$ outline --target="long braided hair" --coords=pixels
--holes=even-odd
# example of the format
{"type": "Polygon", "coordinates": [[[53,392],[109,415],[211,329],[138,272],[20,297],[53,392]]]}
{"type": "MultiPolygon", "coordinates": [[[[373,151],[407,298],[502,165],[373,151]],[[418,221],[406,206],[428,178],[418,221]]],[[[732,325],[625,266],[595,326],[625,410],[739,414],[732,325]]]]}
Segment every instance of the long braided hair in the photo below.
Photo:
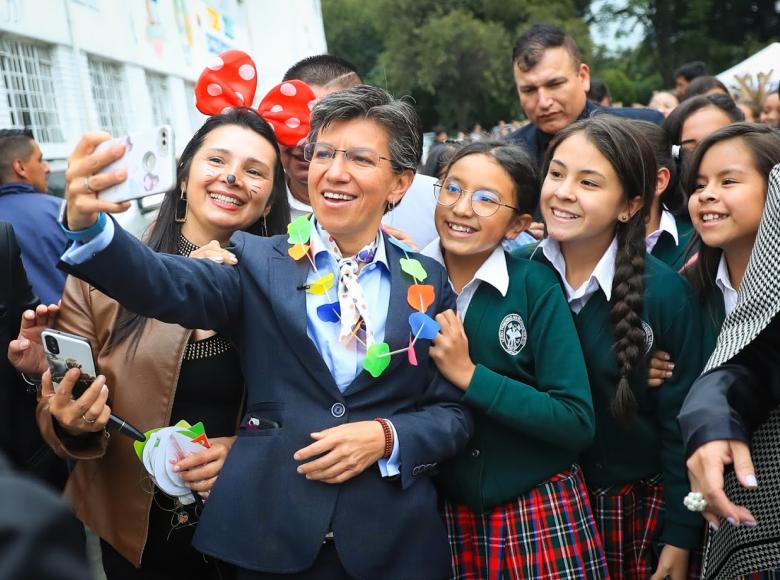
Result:
{"type": "Polygon", "coordinates": [[[638,196],[642,202],[641,208],[625,221],[616,221],[617,252],[613,282],[610,315],[615,340],[614,349],[620,372],[620,377],[611,406],[612,415],[627,429],[636,415],[638,404],[628,379],[636,369],[641,367],[645,351],[645,334],[641,317],[643,308],[645,259],[645,225],[654,196],[657,170],[653,148],[631,121],[605,114],[574,123],[557,134],[551,143],[546,156],[544,170],[546,174],[555,149],[565,140],[575,134],[582,133],[612,166],[620,181],[623,191],[623,202],[627,203],[638,196]]]}

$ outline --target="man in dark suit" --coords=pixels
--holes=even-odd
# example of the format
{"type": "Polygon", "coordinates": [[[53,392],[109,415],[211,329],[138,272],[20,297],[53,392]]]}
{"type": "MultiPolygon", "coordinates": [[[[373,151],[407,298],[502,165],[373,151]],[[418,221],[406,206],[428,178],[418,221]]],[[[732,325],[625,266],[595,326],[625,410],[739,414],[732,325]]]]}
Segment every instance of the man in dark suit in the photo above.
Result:
{"type": "Polygon", "coordinates": [[[606,107],[587,100],[587,94],[590,88],[590,68],[583,62],[579,49],[573,38],[555,25],[539,24],[532,27],[516,41],[512,57],[514,77],[521,104],[530,123],[510,134],[508,140],[525,147],[541,167],[547,147],[555,134],[578,120],[602,113],[649,121],[661,125],[664,119],[659,112],[649,109],[606,107]]]}
{"type": "Polygon", "coordinates": [[[0,360],[0,450],[6,454],[16,468],[35,475],[58,489],[62,489],[68,473],[64,461],[56,457],[53,451],[42,441],[35,419],[36,401],[36,386],[25,383],[20,374],[11,365],[5,355],[10,341],[16,338],[19,331],[21,316],[25,310],[35,308],[39,300],[32,291],[25,272],[12,226],[6,222],[0,222],[0,342],[2,346],[0,360]]]}
{"type": "MultiPolygon", "coordinates": [[[[82,141],[70,161],[67,219],[71,234],[83,239],[62,257],[70,271],[100,288],[132,311],[190,328],[216,329],[230,338],[240,351],[246,384],[246,412],[237,438],[207,502],[193,543],[198,550],[239,566],[239,578],[261,580],[282,578],[331,579],[359,578],[436,580],[450,575],[450,551],[431,478],[438,463],[462,449],[472,432],[472,418],[460,402],[461,394],[439,374],[428,355],[429,335],[416,341],[416,357],[408,357],[411,318],[423,306],[410,305],[411,267],[433,294],[433,302],[424,309],[431,317],[455,305],[446,272],[432,260],[412,254],[380,233],[382,213],[402,199],[413,178],[422,150],[421,122],[411,105],[394,99],[381,89],[363,85],[326,96],[313,109],[307,156],[310,161],[309,192],[315,219],[300,218],[291,229],[292,244],[307,244],[298,255],[286,236],[263,238],[238,232],[233,239],[238,266],[225,267],[153,252],[96,212],[118,208],[96,199],[92,191],[112,185],[111,174],[95,175],[89,188],[81,184],[100,154],[89,153],[95,144],[82,141]],[[322,295],[323,278],[332,275],[339,285],[322,295]],[[332,301],[336,295],[340,316],[333,316],[332,301]]],[[[220,167],[219,187],[230,191],[241,184],[232,165],[220,167]]]]}

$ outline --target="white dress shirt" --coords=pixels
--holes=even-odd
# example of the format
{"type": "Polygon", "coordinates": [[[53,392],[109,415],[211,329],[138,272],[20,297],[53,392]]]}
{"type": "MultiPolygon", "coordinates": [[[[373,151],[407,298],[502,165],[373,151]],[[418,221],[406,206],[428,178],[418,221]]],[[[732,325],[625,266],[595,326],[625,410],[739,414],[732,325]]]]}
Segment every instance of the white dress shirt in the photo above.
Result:
{"type": "Polygon", "coordinates": [[[734,309],[737,302],[738,292],[734,288],[731,282],[727,264],[725,254],[722,254],[720,259],[716,277],[716,284],[722,293],[723,294],[725,313],[728,316],[734,309]]]}
{"type": "Polygon", "coordinates": [[[675,218],[665,207],[662,211],[660,220],[659,229],[646,236],[646,252],[651,254],[663,231],[668,233],[674,238],[675,246],[679,246],[679,236],[675,218]]]}
{"type": "Polygon", "coordinates": [[[587,281],[574,290],[566,278],[566,264],[557,241],[547,237],[540,243],[535,252],[541,250],[559,274],[563,281],[564,289],[570,309],[575,313],[579,313],[587,303],[591,296],[601,288],[608,302],[611,298],[611,294],[615,269],[615,261],[617,253],[617,237],[613,239],[605,253],[601,257],[587,281]]]}
{"type": "Polygon", "coordinates": [[[303,215],[312,214],[312,207],[304,203],[295,198],[288,186],[286,189],[290,209],[291,221],[303,215]]]}
{"type": "MultiPolygon", "coordinates": [[[[487,283],[494,287],[505,298],[509,284],[509,277],[505,254],[503,248],[499,244],[479,268],[472,279],[463,288],[456,298],[457,310],[460,319],[464,320],[471,301],[481,282],[487,283]]],[[[446,268],[440,243],[440,239],[438,237],[423,249],[421,253],[436,260],[446,268]]]]}

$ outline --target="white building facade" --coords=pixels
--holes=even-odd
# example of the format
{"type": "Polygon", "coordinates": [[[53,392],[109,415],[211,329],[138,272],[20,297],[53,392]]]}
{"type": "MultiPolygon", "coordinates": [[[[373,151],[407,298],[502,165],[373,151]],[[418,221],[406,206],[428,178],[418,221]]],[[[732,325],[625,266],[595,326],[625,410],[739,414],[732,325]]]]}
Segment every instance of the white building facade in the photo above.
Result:
{"type": "Polygon", "coordinates": [[[319,0],[0,0],[0,127],[30,127],[48,159],[64,159],[84,132],[103,129],[117,136],[169,123],[174,129],[179,153],[204,118],[194,107],[194,84],[211,56],[234,47],[250,54],[258,67],[259,83],[255,106],[268,89],[280,81],[287,68],[305,56],[323,53],[327,50],[319,0]]]}

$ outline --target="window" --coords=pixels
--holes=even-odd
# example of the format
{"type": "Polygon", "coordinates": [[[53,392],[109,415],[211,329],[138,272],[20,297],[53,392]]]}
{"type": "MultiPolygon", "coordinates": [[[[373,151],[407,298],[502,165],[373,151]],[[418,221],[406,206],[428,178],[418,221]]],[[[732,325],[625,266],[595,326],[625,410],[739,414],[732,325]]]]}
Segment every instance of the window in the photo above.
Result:
{"type": "Polygon", "coordinates": [[[56,105],[53,77],[53,65],[50,50],[45,46],[3,37],[0,41],[0,68],[2,72],[3,84],[13,126],[31,129],[37,141],[44,143],[60,143],[64,140],[56,105]]]}
{"type": "Polygon", "coordinates": [[[170,124],[170,98],[166,76],[147,72],[146,79],[148,90],[152,107],[153,119],[155,125],[170,124]]]}
{"type": "Polygon", "coordinates": [[[127,134],[127,125],[123,102],[127,94],[121,68],[118,64],[95,58],[89,56],[88,63],[93,98],[98,117],[100,127],[115,136],[127,134]]]}

